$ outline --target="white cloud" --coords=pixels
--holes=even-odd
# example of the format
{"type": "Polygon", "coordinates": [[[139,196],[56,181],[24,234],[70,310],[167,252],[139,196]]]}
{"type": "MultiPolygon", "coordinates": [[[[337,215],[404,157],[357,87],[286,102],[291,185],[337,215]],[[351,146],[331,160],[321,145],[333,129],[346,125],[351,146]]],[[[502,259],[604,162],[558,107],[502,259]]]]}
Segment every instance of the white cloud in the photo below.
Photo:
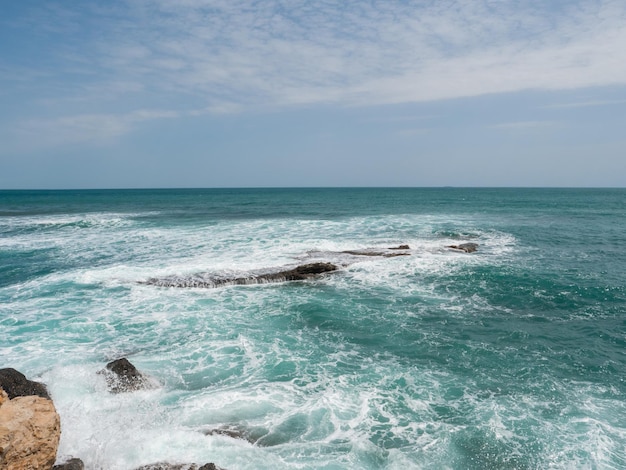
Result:
{"type": "MultiPolygon", "coordinates": [[[[608,0],[583,0],[560,2],[501,0],[382,1],[234,0],[136,0],[118,4],[87,3],[73,9],[62,4],[44,6],[42,11],[60,20],[53,30],[57,55],[54,67],[49,63],[39,71],[50,88],[49,103],[84,101],[83,112],[57,112],[58,118],[22,121],[22,132],[45,131],[52,141],[81,141],[111,138],[124,134],[143,121],[187,115],[231,113],[251,108],[333,103],[352,106],[427,101],[533,89],[558,90],[626,84],[626,3],[608,0]],[[99,110],[116,108],[125,110],[107,114],[99,110]],[[179,111],[141,111],[155,108],[179,111]]],[[[0,77],[9,73],[6,63],[0,63],[0,77]]]]}
{"type": "Polygon", "coordinates": [[[184,90],[210,102],[214,100],[229,101],[242,105],[286,105],[323,102],[358,104],[412,102],[532,89],[566,89],[626,83],[626,5],[608,1],[580,1],[559,9],[537,2],[442,1],[425,5],[420,2],[280,2],[272,0],[251,2],[192,1],[178,2],[147,0],[137,19],[138,29],[128,32],[124,44],[111,44],[108,59],[122,74],[160,77],[164,88],[184,90]]]}

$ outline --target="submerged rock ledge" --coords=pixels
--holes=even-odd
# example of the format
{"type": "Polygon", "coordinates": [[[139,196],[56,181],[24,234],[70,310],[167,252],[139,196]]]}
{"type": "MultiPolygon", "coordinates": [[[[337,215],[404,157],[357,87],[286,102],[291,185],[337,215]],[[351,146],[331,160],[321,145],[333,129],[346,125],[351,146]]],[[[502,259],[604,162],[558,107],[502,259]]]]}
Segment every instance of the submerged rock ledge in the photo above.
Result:
{"type": "MultiPolygon", "coordinates": [[[[411,255],[412,251],[409,245],[403,244],[398,246],[385,248],[372,248],[338,251],[310,251],[300,260],[311,259],[330,259],[334,262],[326,261],[317,261],[297,266],[293,268],[278,268],[251,272],[246,275],[231,276],[212,273],[200,273],[184,276],[168,276],[160,278],[150,278],[144,281],[138,281],[139,284],[161,287],[190,288],[216,288],[225,286],[244,285],[251,285],[308,280],[321,275],[338,271],[339,269],[361,261],[368,257],[391,258],[411,255]]],[[[448,245],[447,248],[469,253],[475,252],[479,245],[475,243],[464,243],[457,245],[448,245]]]]}
{"type": "Polygon", "coordinates": [[[295,268],[286,270],[282,270],[275,272],[252,273],[248,276],[234,277],[221,277],[208,274],[199,274],[188,277],[177,277],[153,278],[140,282],[140,284],[151,285],[162,287],[199,288],[212,288],[233,285],[249,285],[302,280],[306,280],[325,273],[337,271],[340,267],[332,263],[322,262],[300,265],[295,268]]]}
{"type": "Polygon", "coordinates": [[[446,247],[449,248],[456,250],[462,251],[468,253],[472,253],[478,250],[478,245],[477,243],[473,243],[469,242],[471,243],[465,243],[457,245],[450,245],[446,247]]]}
{"type": "Polygon", "coordinates": [[[144,465],[135,469],[136,470],[222,470],[221,467],[216,466],[214,463],[207,463],[201,466],[197,464],[174,464],[166,462],[160,462],[154,464],[144,465]]]}
{"type": "Polygon", "coordinates": [[[334,257],[347,255],[353,259],[335,263],[327,261],[321,261],[300,265],[294,268],[254,272],[240,276],[224,276],[208,273],[203,273],[182,277],[172,276],[161,278],[151,278],[145,281],[139,281],[139,284],[163,287],[192,288],[213,288],[237,285],[249,285],[307,280],[324,274],[334,272],[354,262],[354,258],[369,257],[382,257],[387,258],[410,255],[410,246],[406,244],[387,248],[349,250],[338,252],[309,252],[309,256],[313,254],[317,257],[321,255],[334,256],[334,257]]]}
{"type": "Polygon", "coordinates": [[[379,250],[370,249],[356,250],[346,250],[339,253],[357,256],[361,256],[380,257],[389,258],[401,256],[409,256],[411,253],[408,252],[408,245],[400,245],[402,246],[387,249],[383,251],[379,250]]]}

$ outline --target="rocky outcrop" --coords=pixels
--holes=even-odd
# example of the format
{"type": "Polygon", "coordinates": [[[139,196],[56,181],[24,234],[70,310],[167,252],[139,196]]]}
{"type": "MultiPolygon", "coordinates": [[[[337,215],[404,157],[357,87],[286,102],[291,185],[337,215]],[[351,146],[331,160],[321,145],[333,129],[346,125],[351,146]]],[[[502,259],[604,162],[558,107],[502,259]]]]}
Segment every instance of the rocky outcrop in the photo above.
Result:
{"type": "Polygon", "coordinates": [[[263,428],[247,428],[237,425],[225,425],[217,428],[210,428],[202,430],[202,433],[207,436],[225,436],[234,439],[238,439],[246,441],[252,444],[258,444],[260,439],[267,435],[268,431],[263,428]]]}
{"type": "Polygon", "coordinates": [[[134,470],[224,470],[218,467],[213,463],[207,463],[199,467],[197,464],[173,464],[165,462],[146,465],[137,468],[134,470]]]}
{"type": "Polygon", "coordinates": [[[368,249],[356,250],[345,250],[340,253],[357,256],[382,257],[389,258],[393,257],[404,256],[409,256],[411,253],[404,251],[399,250],[408,250],[400,247],[395,248],[389,248],[385,250],[368,249]],[[388,250],[396,250],[394,251],[386,251],[388,250]]]}
{"type": "Polygon", "coordinates": [[[7,394],[9,399],[21,396],[29,396],[34,395],[51,400],[50,396],[45,385],[41,383],[28,380],[22,373],[12,368],[4,368],[0,370],[0,386],[7,394]]]}
{"type": "Polygon", "coordinates": [[[296,280],[306,280],[321,274],[338,270],[338,266],[331,263],[325,263],[321,262],[319,263],[313,263],[299,266],[293,269],[282,271],[275,273],[270,273],[259,276],[259,280],[269,282],[295,281],[296,280]]]}
{"type": "Polygon", "coordinates": [[[468,253],[476,252],[479,245],[475,243],[462,243],[464,244],[456,245],[451,245],[446,248],[450,248],[468,253]]]}
{"type": "Polygon", "coordinates": [[[280,282],[308,280],[322,274],[332,272],[340,269],[337,265],[325,262],[318,262],[298,266],[294,268],[276,271],[261,272],[251,273],[247,276],[225,277],[208,274],[199,274],[182,278],[178,277],[156,278],[149,279],[140,284],[154,285],[161,287],[212,288],[231,285],[248,285],[280,282]]]}
{"type": "Polygon", "coordinates": [[[111,362],[106,365],[105,369],[99,371],[98,374],[104,374],[108,389],[112,393],[120,393],[152,388],[153,386],[148,378],[136,369],[136,367],[125,358],[121,358],[111,362]]]}
{"type": "Polygon", "coordinates": [[[249,442],[254,443],[254,442],[246,432],[242,430],[233,428],[214,428],[216,429],[211,429],[203,431],[205,435],[210,436],[218,435],[222,436],[226,436],[234,439],[238,439],[245,440],[249,442]]]}
{"type": "MultiPolygon", "coordinates": [[[[15,388],[11,378],[18,377],[19,384],[23,375],[11,368],[7,385],[11,392],[10,396],[4,389],[4,383],[0,384],[0,430],[0,468],[15,470],[49,470],[54,464],[61,432],[59,415],[50,399],[34,394],[26,396],[15,396],[16,390],[42,392],[41,385],[45,391],[43,384],[33,383],[39,385],[32,388],[15,388]],[[18,376],[13,373],[17,372],[18,376]]],[[[0,380],[7,378],[5,373],[0,380]]]]}
{"type": "Polygon", "coordinates": [[[51,469],[54,470],[84,470],[84,464],[82,460],[77,458],[72,458],[63,464],[57,465],[56,465],[51,469]]]}
{"type": "MultiPolygon", "coordinates": [[[[339,251],[329,251],[311,250],[298,259],[312,262],[291,268],[259,270],[240,275],[233,276],[210,273],[198,273],[182,277],[178,276],[171,276],[160,278],[153,278],[138,282],[141,284],[162,287],[193,288],[213,288],[237,285],[248,285],[308,280],[321,275],[334,272],[356,263],[363,262],[365,258],[393,258],[403,256],[411,256],[413,252],[408,244],[402,244],[397,246],[387,247],[368,248],[339,251]]],[[[477,251],[479,244],[469,242],[445,247],[467,253],[472,253],[477,251]]]]}

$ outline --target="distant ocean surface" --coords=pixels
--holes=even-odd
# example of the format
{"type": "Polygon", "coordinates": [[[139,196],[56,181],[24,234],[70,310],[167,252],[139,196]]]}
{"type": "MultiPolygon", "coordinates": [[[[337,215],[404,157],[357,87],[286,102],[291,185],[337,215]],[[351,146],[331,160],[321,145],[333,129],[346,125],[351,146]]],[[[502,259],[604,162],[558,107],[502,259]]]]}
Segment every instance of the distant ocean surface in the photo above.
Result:
{"type": "Polygon", "coordinates": [[[89,469],[127,470],[158,461],[208,463],[231,469],[626,469],[626,189],[440,189],[285,189],[0,191],[0,367],[11,367],[47,384],[63,422],[59,457],[79,456],[89,469]],[[152,278],[183,279],[199,275],[240,276],[292,267],[318,260],[340,264],[341,270],[306,281],[204,288],[158,287],[141,283],[152,278]],[[99,370],[118,357],[126,357],[159,385],[155,389],[111,395],[99,370]],[[390,258],[347,255],[342,251],[396,247],[409,244],[410,255],[390,258]],[[467,242],[479,244],[476,253],[463,253],[445,247],[467,242]],[[216,429],[235,431],[247,439],[211,432],[216,429]]]}

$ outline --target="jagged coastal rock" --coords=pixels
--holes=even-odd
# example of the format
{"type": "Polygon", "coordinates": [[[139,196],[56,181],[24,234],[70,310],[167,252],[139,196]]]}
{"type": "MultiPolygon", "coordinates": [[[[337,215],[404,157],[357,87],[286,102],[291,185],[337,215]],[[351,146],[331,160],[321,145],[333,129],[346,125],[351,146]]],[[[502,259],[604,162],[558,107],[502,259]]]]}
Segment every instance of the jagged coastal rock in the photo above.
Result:
{"type": "Polygon", "coordinates": [[[45,385],[41,383],[28,380],[24,375],[15,369],[11,368],[0,369],[0,386],[7,394],[10,399],[21,396],[27,396],[34,395],[50,400],[51,398],[45,385]]]}
{"type": "Polygon", "coordinates": [[[388,258],[402,256],[409,256],[411,253],[407,251],[410,249],[408,245],[401,245],[397,247],[392,247],[385,249],[381,250],[373,249],[349,250],[342,251],[341,253],[346,254],[358,256],[383,257],[388,258]]]}
{"type": "Polygon", "coordinates": [[[139,284],[150,285],[161,287],[194,288],[212,288],[236,285],[248,285],[308,280],[324,274],[334,272],[352,263],[357,262],[359,257],[379,257],[388,258],[411,255],[409,244],[403,244],[398,246],[386,248],[371,248],[330,252],[313,251],[308,253],[309,256],[343,258],[343,261],[319,261],[297,266],[293,268],[251,272],[245,275],[233,276],[226,276],[208,273],[202,273],[181,277],[173,276],[161,278],[151,278],[145,281],[140,281],[139,284]]]}
{"type": "Polygon", "coordinates": [[[120,393],[133,391],[152,388],[152,385],[147,377],[136,369],[132,363],[125,358],[121,358],[108,363],[104,369],[97,373],[104,375],[108,388],[111,393],[120,393]]]}
{"type": "Polygon", "coordinates": [[[24,375],[14,369],[0,369],[0,468],[15,470],[48,470],[52,468],[56,459],[56,455],[61,432],[60,419],[45,386],[41,383],[29,381],[24,375]]]}
{"type": "Polygon", "coordinates": [[[166,462],[157,463],[146,465],[137,468],[134,470],[224,470],[218,467],[213,463],[207,463],[201,466],[194,464],[171,464],[166,462]]]}
{"type": "Polygon", "coordinates": [[[84,464],[82,460],[77,458],[72,458],[63,464],[57,465],[56,465],[51,469],[54,470],[84,470],[84,464]]]}
{"type": "Polygon", "coordinates": [[[252,444],[257,444],[261,438],[267,434],[267,430],[263,429],[247,429],[237,425],[227,425],[222,427],[206,429],[202,431],[204,435],[211,436],[225,436],[234,439],[238,439],[246,441],[252,444]]]}
{"type": "Polygon", "coordinates": [[[322,274],[332,272],[338,270],[338,266],[332,263],[324,262],[318,262],[298,266],[294,268],[272,272],[251,273],[250,275],[238,277],[223,277],[200,274],[182,278],[178,277],[152,278],[140,283],[142,284],[153,285],[161,287],[181,287],[212,288],[231,285],[243,285],[260,284],[276,282],[296,281],[307,280],[322,274]]]}
{"type": "Polygon", "coordinates": [[[271,273],[260,276],[263,280],[270,281],[277,281],[279,282],[283,280],[288,281],[301,280],[305,280],[324,273],[336,271],[339,267],[331,263],[310,263],[312,264],[302,265],[290,270],[280,271],[277,273],[271,273]]]}
{"type": "Polygon", "coordinates": [[[455,245],[451,245],[447,246],[447,248],[451,248],[457,250],[463,251],[467,253],[471,253],[477,251],[477,249],[479,245],[476,243],[462,243],[464,244],[455,245]]]}

